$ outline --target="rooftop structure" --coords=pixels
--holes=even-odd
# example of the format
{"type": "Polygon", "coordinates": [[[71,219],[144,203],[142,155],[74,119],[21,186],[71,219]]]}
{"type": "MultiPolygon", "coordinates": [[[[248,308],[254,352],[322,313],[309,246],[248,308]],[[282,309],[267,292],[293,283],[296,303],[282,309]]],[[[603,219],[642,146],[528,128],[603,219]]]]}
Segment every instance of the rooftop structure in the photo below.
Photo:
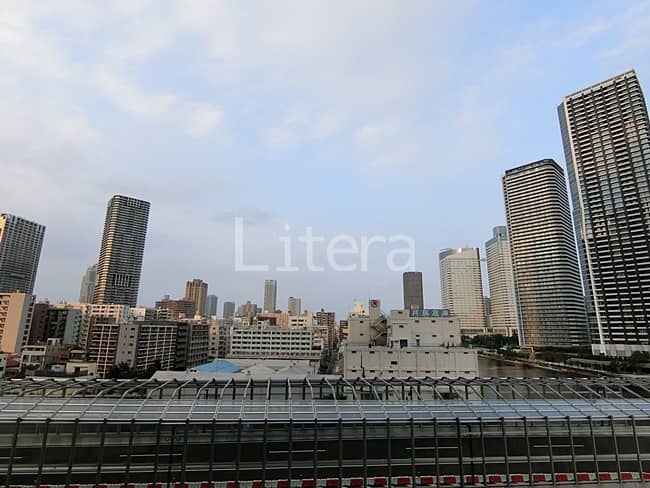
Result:
{"type": "MultiPolygon", "coordinates": [[[[630,481],[650,479],[647,469],[650,458],[646,443],[650,434],[650,380],[621,378],[597,379],[538,378],[534,379],[365,378],[349,379],[323,377],[318,379],[200,379],[138,380],[24,380],[0,381],[0,443],[8,454],[0,459],[0,480],[8,485],[77,484],[182,483],[192,487],[217,481],[243,482],[296,479],[296,486],[307,487],[304,480],[331,479],[331,486],[351,486],[386,486],[387,482],[409,486],[470,483],[508,483],[611,480],[630,481]]],[[[277,481],[268,487],[295,486],[277,481]]]]}

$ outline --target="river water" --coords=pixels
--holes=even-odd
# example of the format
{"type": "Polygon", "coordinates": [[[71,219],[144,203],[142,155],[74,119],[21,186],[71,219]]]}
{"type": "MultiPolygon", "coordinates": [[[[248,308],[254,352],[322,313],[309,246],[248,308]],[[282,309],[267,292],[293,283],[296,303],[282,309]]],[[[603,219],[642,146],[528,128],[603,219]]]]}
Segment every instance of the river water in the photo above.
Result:
{"type": "Polygon", "coordinates": [[[524,365],[516,365],[508,364],[496,359],[480,357],[478,358],[479,366],[479,373],[481,377],[534,377],[567,377],[572,375],[566,373],[554,371],[524,365]]]}

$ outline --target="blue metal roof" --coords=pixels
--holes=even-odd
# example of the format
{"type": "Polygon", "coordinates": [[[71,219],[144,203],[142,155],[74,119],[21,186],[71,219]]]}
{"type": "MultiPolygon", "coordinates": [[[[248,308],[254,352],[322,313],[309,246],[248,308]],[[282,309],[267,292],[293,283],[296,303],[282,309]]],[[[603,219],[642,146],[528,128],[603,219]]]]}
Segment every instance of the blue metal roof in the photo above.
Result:
{"type": "Polygon", "coordinates": [[[217,359],[212,362],[200,365],[195,368],[198,372],[217,373],[235,373],[240,371],[240,367],[233,363],[227,360],[221,359],[217,359]]]}

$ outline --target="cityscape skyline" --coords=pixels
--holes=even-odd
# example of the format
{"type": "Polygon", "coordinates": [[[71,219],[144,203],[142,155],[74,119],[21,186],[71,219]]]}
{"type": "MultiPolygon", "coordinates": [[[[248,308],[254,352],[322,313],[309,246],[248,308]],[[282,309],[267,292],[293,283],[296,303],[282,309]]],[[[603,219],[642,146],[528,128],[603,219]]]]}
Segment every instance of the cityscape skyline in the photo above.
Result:
{"type": "Polygon", "coordinates": [[[650,94],[650,0],[577,0],[570,2],[375,0],[308,2],[293,0],[67,1],[9,0],[0,7],[0,143],[0,452],[0,482],[11,488],[171,488],[345,488],[610,484],[640,486],[650,481],[650,121],[645,95],[650,94]]]}
{"type": "MultiPolygon", "coordinates": [[[[485,13],[481,8],[438,12],[405,9],[398,14],[410,22],[417,14],[428,21],[410,26],[415,36],[430,30],[430,19],[449,25],[461,20],[469,26],[491,20],[504,38],[484,47],[474,38],[465,38],[469,49],[484,48],[480,55],[519,69],[504,87],[494,71],[486,72],[480,84],[466,74],[486,68],[477,57],[466,57],[466,66],[453,66],[454,83],[430,84],[426,74],[414,69],[424,56],[432,54],[430,44],[411,58],[403,57],[413,45],[410,36],[387,53],[390,68],[401,58],[407,64],[403,80],[417,87],[408,98],[432,106],[441,92],[452,101],[453,109],[441,104],[435,118],[442,118],[460,108],[451,136],[410,112],[406,118],[410,128],[422,126],[423,133],[410,131],[418,140],[442,137],[460,148],[457,139],[483,135],[470,146],[474,153],[460,161],[448,153],[426,150],[422,165],[388,164],[394,151],[378,149],[374,157],[356,152],[348,160],[346,146],[337,143],[345,133],[357,143],[373,141],[377,133],[393,145],[405,139],[405,132],[390,125],[396,113],[381,113],[340,125],[335,139],[310,140],[304,133],[316,124],[309,114],[326,115],[326,107],[336,107],[322,85],[314,85],[310,94],[324,94],[323,105],[312,106],[299,93],[295,102],[307,102],[306,112],[289,114],[277,105],[260,115],[262,125],[251,124],[251,131],[240,131],[250,121],[240,103],[222,106],[227,133],[210,133],[208,137],[168,138],[171,121],[160,122],[156,114],[139,114],[114,105],[127,67],[107,63],[91,71],[106,90],[96,94],[81,89],[74,104],[60,94],[71,82],[65,77],[48,85],[47,96],[60,99],[61,108],[77,108],[78,118],[63,119],[56,134],[45,133],[36,155],[8,154],[9,176],[18,173],[14,162],[21,161],[42,180],[42,170],[34,163],[45,154],[79,150],[69,170],[53,176],[51,188],[66,189],[66,198],[52,197],[46,206],[28,195],[49,195],[47,187],[30,192],[19,177],[11,188],[1,182],[6,211],[47,226],[48,231],[35,292],[42,298],[73,300],[78,293],[80,276],[93,260],[101,227],[96,218],[110,194],[121,193],[152,201],[151,234],[144,262],[139,302],[150,305],[164,293],[182,297],[182,283],[191,275],[215,284],[214,292],[226,300],[262,302],[258,282],[270,278],[282,280],[281,304],[290,295],[300,294],[304,308],[348,311],[351,299],[382,296],[387,310],[401,304],[400,273],[388,274],[372,255],[369,272],[350,274],[334,291],[324,287],[337,275],[300,273],[265,276],[261,273],[237,274],[232,271],[232,218],[242,214],[251,226],[251,237],[285,235],[285,223],[298,233],[309,224],[328,236],[337,233],[412,233],[417,243],[415,268],[423,273],[426,304],[441,306],[436,253],[449,246],[481,247],[494,226],[505,223],[498,178],[507,167],[549,156],[565,166],[554,108],[566,94],[634,66],[643,86],[648,81],[648,62],[641,47],[623,49],[634,22],[623,28],[616,22],[646,18],[647,4],[622,8],[615,2],[604,2],[586,20],[575,20],[584,5],[577,1],[562,12],[564,19],[531,6],[507,13],[504,6],[485,13]],[[191,171],[205,171],[214,159],[238,164],[217,164],[224,190],[201,198],[191,189],[163,177],[148,179],[159,161],[166,170],[183,160],[191,171]],[[301,187],[271,178],[264,167],[273,162],[279,175],[291,170],[306,183],[317,179],[350,196],[324,206],[310,201],[297,207],[292,199],[309,195],[301,187]],[[209,228],[219,236],[192,243],[193,254],[170,264],[170,258],[183,245],[165,224],[177,218],[209,228]],[[237,191],[242,169],[253,176],[249,182],[259,192],[262,180],[268,196],[264,206],[251,204],[237,191]],[[297,144],[273,148],[258,166],[252,163],[266,146],[257,145],[261,134],[277,142],[296,133],[303,138],[297,144]],[[541,63],[563,75],[536,80],[526,71],[541,63]],[[408,197],[392,183],[405,169],[420,176],[409,181],[408,197]],[[460,116],[482,108],[492,117],[473,126],[460,116]],[[422,215],[440,208],[434,232],[420,225],[422,215]],[[134,145],[134,137],[147,142],[149,133],[166,140],[162,148],[134,145]],[[102,117],[88,116],[89,98],[100,97],[102,117]],[[448,190],[462,186],[474,195],[466,202],[452,197],[448,190]],[[76,171],[88,179],[88,184],[71,187],[64,179],[76,171]],[[76,128],[87,146],[73,146],[65,135],[76,128]],[[423,191],[430,176],[442,183],[435,195],[423,191]],[[116,178],[114,170],[133,169],[133,179],[116,178]],[[287,123],[276,131],[264,131],[286,114],[287,123]],[[509,141],[497,150],[485,140],[509,141]],[[523,52],[510,50],[525,38],[523,52]],[[385,153],[384,165],[370,162],[385,153]],[[603,46],[617,51],[617,56],[606,55],[603,46]],[[253,143],[244,151],[241,137],[253,143]],[[521,26],[502,32],[503,24],[521,26]],[[596,32],[587,28],[593,24],[602,26],[596,32]],[[101,192],[95,175],[102,175],[101,192]],[[112,152],[103,153],[108,141],[112,152]]],[[[43,20],[28,8],[14,13],[40,40],[56,36],[51,27],[40,29],[43,20]]],[[[135,95],[167,90],[141,70],[140,58],[131,65],[142,89],[135,95]]],[[[183,52],[187,47],[163,35],[163,47],[141,55],[167,69],[163,54],[172,46],[183,52]]],[[[54,68],[42,73],[13,59],[18,80],[52,79],[54,68]]],[[[225,102],[214,97],[213,85],[205,85],[192,100],[185,92],[176,95],[178,103],[225,102]]],[[[396,37],[395,25],[379,22],[371,26],[379,47],[396,37]]],[[[362,37],[350,45],[348,61],[366,58],[368,37],[362,37]]],[[[69,68],[73,45],[50,43],[59,52],[57,68],[69,68]]],[[[235,32],[234,45],[246,47],[240,56],[254,68],[252,79],[261,74],[248,46],[235,32]]],[[[404,94],[403,89],[391,87],[374,101],[380,105],[404,94]]],[[[59,27],[65,32],[76,32],[78,19],[70,17],[59,27]]],[[[22,108],[27,125],[38,112],[31,103],[22,108]]],[[[270,257],[255,244],[250,253],[255,262],[270,257]]],[[[22,100],[20,84],[11,87],[3,96],[22,100]]],[[[308,76],[296,82],[303,93],[315,79],[308,76]]],[[[304,32],[288,29],[288,43],[302,38],[304,32]]],[[[219,87],[232,87],[243,78],[216,81],[219,87]]],[[[314,17],[286,21],[295,28],[300,20],[311,27],[314,17]]],[[[379,69],[383,61],[373,59],[363,69],[379,69]]],[[[233,70],[233,56],[225,56],[224,67],[233,70]]],[[[134,34],[125,30],[115,34],[126,39],[134,34]]],[[[443,60],[456,53],[443,48],[443,60]]],[[[91,25],[98,20],[92,14],[84,21],[91,25]]],[[[344,27],[340,39],[352,40],[344,27]]],[[[280,101],[292,101],[281,89],[280,101]]],[[[378,12],[383,20],[395,12],[378,12]]],[[[107,46],[87,46],[97,52],[107,46]]],[[[209,54],[199,50],[199,61],[209,54]]],[[[359,28],[358,19],[350,27],[359,28]]]]}

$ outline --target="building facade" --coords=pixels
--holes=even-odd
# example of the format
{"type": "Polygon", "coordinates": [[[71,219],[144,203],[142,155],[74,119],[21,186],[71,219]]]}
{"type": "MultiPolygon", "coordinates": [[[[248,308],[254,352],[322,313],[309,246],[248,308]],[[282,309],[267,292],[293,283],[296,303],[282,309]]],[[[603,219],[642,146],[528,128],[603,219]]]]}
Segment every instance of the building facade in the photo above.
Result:
{"type": "Polygon", "coordinates": [[[79,343],[82,322],[83,318],[81,310],[67,304],[63,303],[50,305],[47,311],[46,319],[42,337],[40,339],[41,342],[45,342],[50,339],[60,340],[62,344],[69,345],[78,345],[79,343]]]}
{"type": "Polygon", "coordinates": [[[518,331],[518,321],[516,297],[511,255],[507,231],[507,227],[503,226],[493,228],[493,237],[485,243],[489,290],[490,294],[488,311],[486,306],[486,314],[489,318],[488,322],[489,328],[492,332],[509,336],[518,331]]]}
{"type": "Polygon", "coordinates": [[[566,96],[558,109],[573,203],[575,228],[585,287],[591,334],[592,350],[595,354],[628,355],[635,351],[650,351],[650,124],[646,105],[639,81],[634,71],[627,71],[619,75],[566,96]]]}
{"type": "Polygon", "coordinates": [[[33,293],[45,230],[45,226],[27,220],[10,214],[1,213],[0,218],[0,293],[10,293],[19,292],[29,294],[33,293]]]}
{"type": "MultiPolygon", "coordinates": [[[[367,377],[474,377],[478,375],[478,358],[475,350],[461,347],[461,331],[458,318],[452,316],[448,309],[404,309],[391,311],[387,319],[387,337],[386,346],[373,346],[369,343],[364,344],[358,339],[355,344],[347,344],[344,351],[344,376],[348,378],[367,377]]],[[[350,325],[350,335],[355,334],[355,325],[350,325]]]]}
{"type": "Polygon", "coordinates": [[[143,373],[149,368],[159,365],[161,370],[170,370],[174,368],[176,357],[176,350],[177,324],[168,322],[133,322],[120,325],[114,362],[116,364],[125,363],[137,373],[143,373]]]}
{"type": "Polygon", "coordinates": [[[177,326],[175,363],[174,368],[178,370],[185,370],[207,362],[209,354],[210,336],[210,325],[206,323],[194,321],[188,321],[186,322],[178,322],[177,326]]]}
{"type": "Polygon", "coordinates": [[[205,315],[209,318],[216,317],[217,313],[218,301],[218,297],[215,295],[207,295],[206,300],[206,310],[205,315]]]}
{"type": "Polygon", "coordinates": [[[0,293],[0,352],[20,354],[23,348],[28,342],[34,302],[34,296],[26,293],[0,293]]]}
{"type": "Polygon", "coordinates": [[[265,280],[264,295],[264,301],[263,312],[276,312],[277,296],[277,280],[265,280]]]}
{"type": "Polygon", "coordinates": [[[360,302],[355,302],[353,309],[348,315],[348,344],[352,345],[369,346],[379,346],[386,345],[387,335],[387,318],[381,311],[380,300],[374,299],[370,299],[368,309],[365,309],[360,302]]]}
{"type": "Polygon", "coordinates": [[[423,291],[422,276],[422,272],[405,272],[403,275],[403,289],[404,309],[424,309],[424,304],[423,291]]]}
{"type": "Polygon", "coordinates": [[[195,302],[187,299],[179,300],[170,299],[168,295],[167,295],[155,303],[155,308],[158,314],[164,314],[164,310],[168,312],[165,316],[171,320],[177,320],[185,318],[193,318],[196,313],[195,302]]]}
{"type": "Polygon", "coordinates": [[[137,301],[145,243],[150,206],[149,202],[125,196],[117,195],[109,199],[97,267],[97,282],[93,298],[93,303],[100,304],[119,304],[133,307],[137,306],[137,301]]]}
{"type": "Polygon", "coordinates": [[[223,303],[223,309],[222,318],[225,319],[232,319],[234,315],[236,306],[235,302],[229,301],[223,303]]]}
{"type": "Polygon", "coordinates": [[[229,332],[230,346],[228,357],[235,358],[266,358],[319,360],[321,355],[321,350],[314,347],[314,329],[310,327],[293,328],[281,327],[260,324],[255,326],[243,327],[232,326],[229,332]]]}
{"type": "Polygon", "coordinates": [[[256,316],[258,307],[257,308],[257,304],[252,303],[248,301],[244,304],[239,306],[237,312],[237,316],[240,317],[251,319],[256,316]]]}
{"type": "Polygon", "coordinates": [[[299,316],[301,313],[301,299],[296,297],[289,297],[288,300],[288,314],[291,316],[299,316]]]}
{"type": "Polygon", "coordinates": [[[48,300],[43,300],[33,304],[32,315],[29,334],[28,344],[34,344],[43,341],[49,308],[50,305],[48,300]]]}
{"type": "Polygon", "coordinates": [[[459,248],[457,249],[446,249],[440,252],[439,257],[442,303],[443,308],[448,310],[459,319],[459,323],[462,333],[468,335],[475,335],[485,332],[485,314],[480,261],[479,248],[459,248]]]}
{"type": "Polygon", "coordinates": [[[206,313],[207,298],[208,284],[199,279],[194,279],[191,281],[186,281],[184,300],[194,302],[195,306],[195,314],[204,317],[206,313]]]}
{"type": "Polygon", "coordinates": [[[115,363],[118,342],[120,331],[120,324],[113,322],[108,319],[98,319],[93,323],[89,336],[88,346],[87,350],[88,354],[88,360],[97,364],[97,377],[101,378],[105,378],[115,363]]]}
{"type": "Polygon", "coordinates": [[[94,292],[96,284],[97,278],[97,265],[95,264],[89,267],[88,267],[82,278],[81,287],[80,285],[79,303],[93,303],[94,292]]]}
{"type": "Polygon", "coordinates": [[[508,170],[503,177],[503,186],[516,296],[519,325],[519,341],[522,346],[584,346],[589,344],[583,295],[564,172],[557,163],[549,158],[508,170]]]}

